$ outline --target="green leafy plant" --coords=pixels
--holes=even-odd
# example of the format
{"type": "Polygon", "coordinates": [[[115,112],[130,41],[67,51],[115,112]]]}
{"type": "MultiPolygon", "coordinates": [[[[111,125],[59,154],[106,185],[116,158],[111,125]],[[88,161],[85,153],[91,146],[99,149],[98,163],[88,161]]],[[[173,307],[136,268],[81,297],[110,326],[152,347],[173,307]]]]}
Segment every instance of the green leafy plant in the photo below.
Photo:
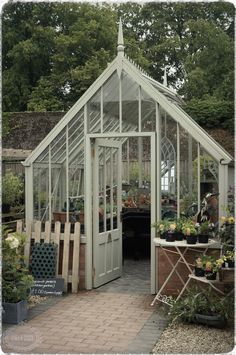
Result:
{"type": "Polygon", "coordinates": [[[199,234],[207,235],[211,233],[214,229],[214,224],[208,221],[207,221],[200,223],[196,223],[195,228],[197,228],[198,235],[199,234]]]}
{"type": "Polygon", "coordinates": [[[22,300],[26,300],[29,296],[30,288],[33,284],[33,277],[29,274],[29,270],[25,266],[23,254],[23,249],[25,241],[24,235],[16,233],[9,234],[7,230],[3,230],[2,255],[2,298],[3,302],[16,303],[22,300]]]}
{"type": "Polygon", "coordinates": [[[2,200],[3,204],[9,205],[12,206],[19,203],[20,199],[23,195],[23,183],[19,177],[15,175],[9,170],[7,170],[5,175],[2,179],[2,200]]]}
{"type": "Polygon", "coordinates": [[[166,220],[161,220],[152,224],[152,227],[156,229],[157,233],[162,235],[163,234],[166,232],[167,232],[169,225],[169,221],[165,219],[166,220]]]}
{"type": "Polygon", "coordinates": [[[184,235],[188,236],[192,235],[196,235],[197,233],[197,231],[195,227],[195,223],[190,219],[186,219],[183,224],[182,227],[182,231],[184,235]]]}
{"type": "Polygon", "coordinates": [[[204,291],[197,286],[194,286],[187,291],[178,301],[174,300],[171,301],[171,306],[169,314],[171,321],[177,321],[196,322],[196,314],[209,315],[220,315],[224,319],[228,321],[234,321],[234,296],[231,294],[223,298],[220,298],[209,288],[204,291]]]}

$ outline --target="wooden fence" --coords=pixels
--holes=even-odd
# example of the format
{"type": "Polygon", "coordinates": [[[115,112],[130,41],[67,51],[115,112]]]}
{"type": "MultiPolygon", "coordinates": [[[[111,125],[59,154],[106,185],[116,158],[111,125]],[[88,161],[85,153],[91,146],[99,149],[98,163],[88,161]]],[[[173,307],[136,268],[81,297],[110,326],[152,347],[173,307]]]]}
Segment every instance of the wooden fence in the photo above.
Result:
{"type": "Polygon", "coordinates": [[[80,246],[80,223],[76,222],[74,225],[74,232],[71,231],[71,223],[65,223],[62,231],[62,226],[60,222],[56,222],[53,231],[52,228],[52,224],[48,221],[44,224],[40,221],[26,223],[25,229],[22,220],[18,220],[16,231],[22,233],[26,233],[26,240],[24,253],[26,260],[26,264],[28,267],[31,254],[32,245],[37,242],[45,243],[54,242],[58,247],[57,254],[56,273],[56,277],[62,277],[64,280],[64,291],[68,292],[68,284],[71,284],[71,289],[72,293],[77,293],[79,284],[79,268],[80,246]]]}

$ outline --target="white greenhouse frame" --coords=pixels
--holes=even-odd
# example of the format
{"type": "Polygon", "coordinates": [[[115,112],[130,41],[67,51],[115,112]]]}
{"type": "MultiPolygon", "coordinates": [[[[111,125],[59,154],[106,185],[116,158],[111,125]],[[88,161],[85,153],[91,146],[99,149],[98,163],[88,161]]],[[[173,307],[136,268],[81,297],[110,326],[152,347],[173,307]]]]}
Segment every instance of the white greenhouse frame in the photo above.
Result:
{"type": "MultiPolygon", "coordinates": [[[[192,146],[194,139],[196,150],[197,171],[195,178],[197,186],[197,198],[198,208],[200,208],[201,198],[200,190],[201,178],[201,150],[209,155],[218,167],[218,174],[219,206],[227,206],[227,195],[229,184],[228,168],[234,159],[203,129],[180,107],[182,100],[175,92],[150,77],[140,68],[133,63],[124,53],[122,26],[120,21],[119,27],[118,46],[118,52],[116,57],[98,78],[37,147],[24,162],[26,182],[26,221],[32,221],[36,218],[34,214],[34,206],[35,200],[34,193],[37,188],[38,204],[48,203],[43,215],[52,221],[54,206],[66,200],[66,217],[69,222],[69,208],[70,192],[72,179],[76,179],[76,173],[81,184],[72,197],[84,195],[85,205],[85,229],[84,234],[86,242],[86,266],[85,270],[86,282],[86,289],[92,289],[92,242],[93,238],[92,219],[92,177],[91,166],[92,162],[91,141],[97,138],[111,138],[128,142],[128,138],[135,137],[150,137],[152,152],[156,152],[151,157],[151,179],[152,183],[151,206],[151,223],[159,219],[161,215],[161,179],[168,166],[163,167],[162,156],[167,156],[170,152],[175,161],[169,167],[169,171],[174,165],[175,175],[175,185],[177,204],[177,215],[180,216],[181,182],[181,148],[181,132],[186,132],[188,138],[188,156],[192,165],[191,156],[193,151],[192,146]],[[170,117],[172,126],[175,131],[175,142],[173,143],[170,138],[164,142],[162,135],[162,127],[163,111],[165,116],[170,117]],[[154,129],[147,131],[143,128],[143,123],[151,116],[154,129]],[[39,196],[47,191],[43,201],[39,196]],[[166,150],[162,151],[162,142],[166,145],[166,150]],[[137,111],[136,123],[133,113],[137,111]],[[124,90],[125,80],[129,85],[124,90]],[[117,81],[117,85],[113,84],[117,81]]],[[[154,245],[151,242],[151,293],[155,293],[159,289],[155,279],[156,263],[154,245]]],[[[139,152],[142,150],[142,142],[140,138],[139,143],[139,152]]],[[[140,164],[143,156],[139,153],[139,162],[140,164]]],[[[139,179],[141,182],[142,174],[140,167],[139,179]]],[[[192,184],[193,175],[188,182],[192,184]]],[[[154,229],[152,228],[152,240],[154,236],[154,229]]],[[[220,208],[219,215],[224,213],[220,208]]],[[[130,146],[127,142],[127,151],[130,146]]]]}

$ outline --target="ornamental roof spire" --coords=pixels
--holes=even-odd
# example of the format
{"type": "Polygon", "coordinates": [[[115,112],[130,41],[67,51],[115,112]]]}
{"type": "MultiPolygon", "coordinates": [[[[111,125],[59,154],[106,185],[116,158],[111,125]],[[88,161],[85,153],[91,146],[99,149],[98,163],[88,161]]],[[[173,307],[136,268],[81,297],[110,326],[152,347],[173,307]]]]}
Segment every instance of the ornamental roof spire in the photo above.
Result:
{"type": "Polygon", "coordinates": [[[123,56],[124,54],[124,48],[125,48],[124,46],[123,31],[121,17],[119,20],[119,26],[118,37],[117,54],[123,56]]]}

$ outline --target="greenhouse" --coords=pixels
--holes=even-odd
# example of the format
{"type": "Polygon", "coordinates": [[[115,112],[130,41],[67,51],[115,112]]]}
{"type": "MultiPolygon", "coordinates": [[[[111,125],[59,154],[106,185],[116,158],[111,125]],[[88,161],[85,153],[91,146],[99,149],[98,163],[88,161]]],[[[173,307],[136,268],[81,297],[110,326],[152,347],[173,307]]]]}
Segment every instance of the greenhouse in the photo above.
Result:
{"type": "MultiPolygon", "coordinates": [[[[162,85],[150,77],[126,56],[123,39],[122,26],[120,21],[118,39],[117,56],[93,84],[65,115],[61,120],[24,162],[26,179],[26,220],[71,222],[80,221],[81,229],[86,245],[85,272],[86,288],[90,289],[108,282],[120,276],[122,271],[122,209],[130,204],[149,211],[151,224],[166,216],[177,217],[183,214],[192,215],[200,210],[202,198],[209,192],[219,194],[219,217],[223,214],[228,202],[228,191],[230,186],[234,186],[232,162],[233,158],[192,119],[187,115],[181,107],[183,103],[182,98],[167,86],[166,79],[162,85]],[[93,269],[101,270],[93,277],[93,269]]],[[[150,238],[151,274],[151,293],[155,293],[158,288],[155,276],[156,264],[155,247],[152,241],[155,236],[155,229],[151,228],[150,238]]]]}

